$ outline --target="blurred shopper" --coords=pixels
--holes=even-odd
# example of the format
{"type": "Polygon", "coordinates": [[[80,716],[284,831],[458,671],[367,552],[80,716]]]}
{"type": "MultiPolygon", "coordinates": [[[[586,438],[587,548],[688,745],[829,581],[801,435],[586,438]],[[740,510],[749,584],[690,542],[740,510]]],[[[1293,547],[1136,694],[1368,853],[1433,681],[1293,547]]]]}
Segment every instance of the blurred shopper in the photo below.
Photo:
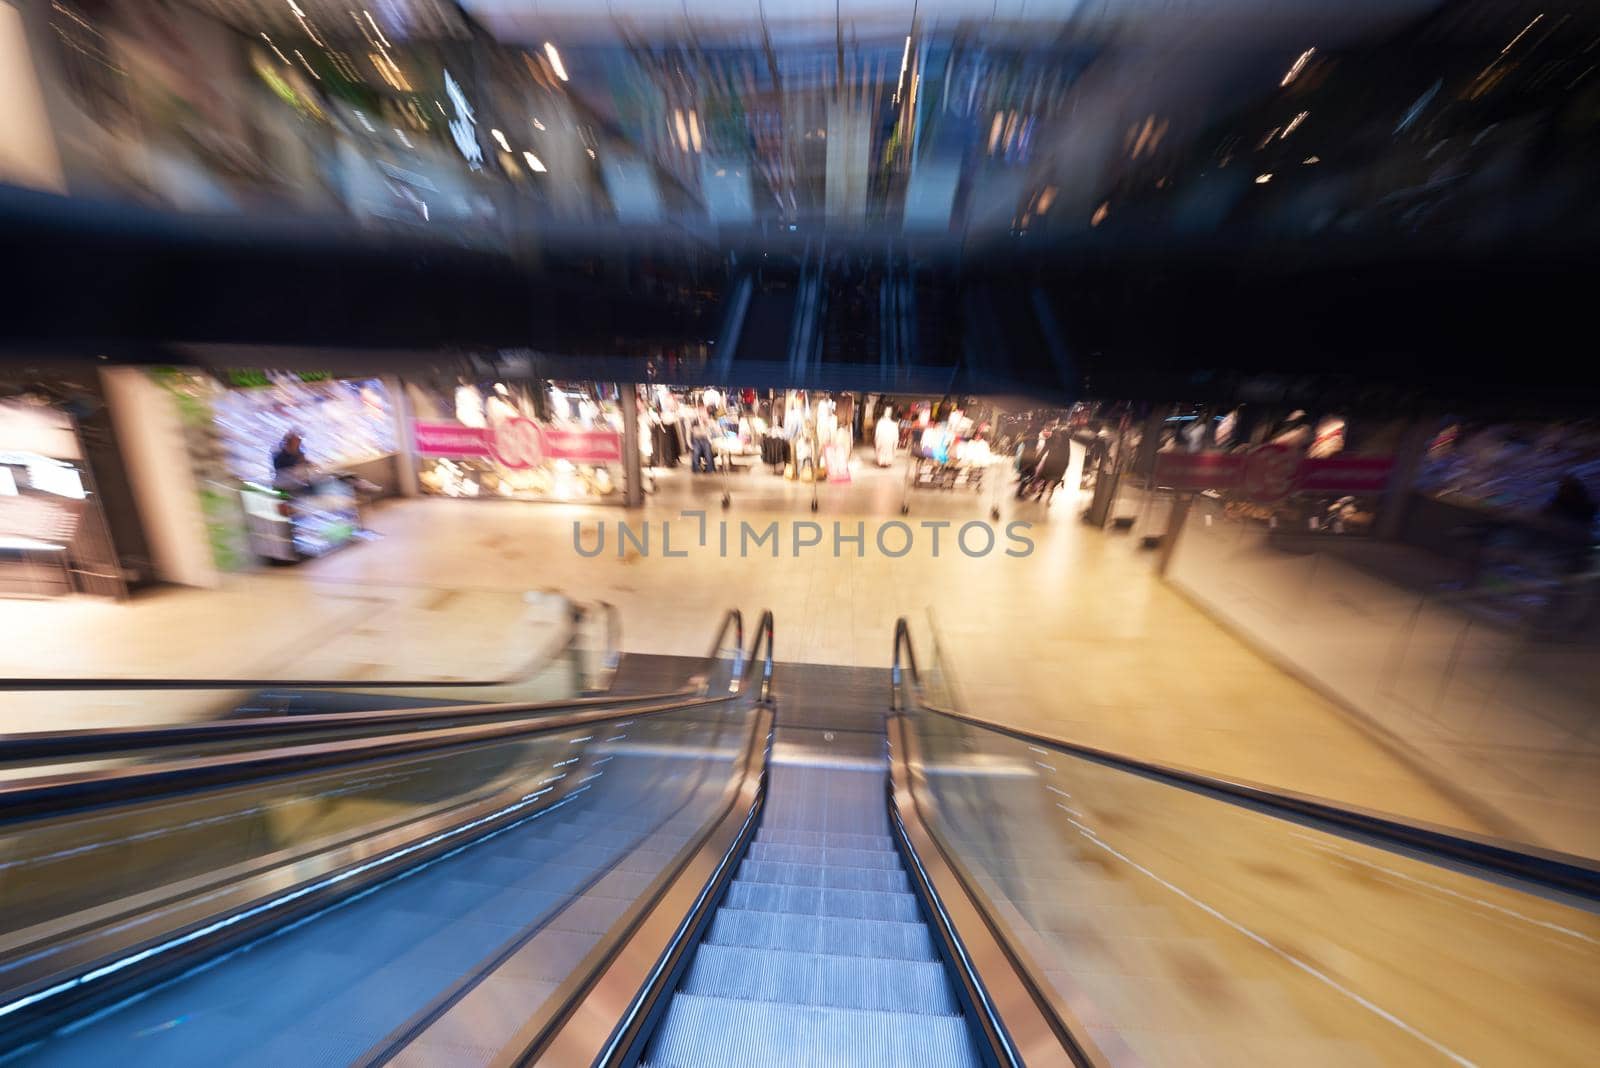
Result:
{"type": "Polygon", "coordinates": [[[1557,543],[1556,548],[1563,570],[1568,573],[1579,573],[1587,569],[1591,556],[1597,505],[1584,482],[1575,475],[1569,473],[1560,480],[1554,494],[1543,510],[1543,517],[1551,523],[1557,543]]]}
{"type": "Polygon", "coordinates": [[[714,458],[711,439],[714,425],[710,414],[706,406],[702,404],[697,410],[692,420],[690,429],[691,449],[691,467],[693,472],[698,473],[704,472],[709,473],[714,470],[714,458]]]}
{"type": "Polygon", "coordinates": [[[892,464],[899,437],[898,423],[892,418],[892,408],[886,407],[876,425],[874,437],[876,463],[879,468],[888,467],[892,464]]]}
{"type": "Polygon", "coordinates": [[[1574,475],[1568,474],[1561,479],[1554,494],[1544,510],[1547,517],[1569,524],[1576,530],[1586,535],[1591,534],[1597,513],[1597,505],[1583,481],[1574,475]]]}
{"type": "Polygon", "coordinates": [[[1028,493],[1032,485],[1036,470],[1047,441],[1047,432],[1042,430],[1036,432],[1031,429],[1024,437],[1017,459],[1018,482],[1016,494],[1017,499],[1023,499],[1028,493]]]}
{"type": "Polygon", "coordinates": [[[1063,433],[1051,437],[1048,441],[1043,455],[1038,464],[1034,481],[1034,497],[1048,504],[1057,488],[1063,480],[1070,466],[1071,450],[1071,441],[1069,436],[1063,433]]]}
{"type": "MultiPolygon", "coordinates": [[[[1589,571],[1594,561],[1594,528],[1599,508],[1584,482],[1575,474],[1564,475],[1540,516],[1547,523],[1549,547],[1562,576],[1580,576],[1589,571]]],[[[1535,622],[1536,631],[1544,636],[1553,636],[1557,631],[1582,629],[1592,614],[1596,583],[1585,581],[1571,582],[1563,581],[1550,589],[1543,616],[1535,622]]]]}
{"type": "Polygon", "coordinates": [[[303,438],[297,430],[290,430],[282,438],[278,447],[272,454],[272,463],[274,475],[274,488],[285,491],[296,491],[304,488],[309,478],[310,461],[304,450],[303,438]]]}

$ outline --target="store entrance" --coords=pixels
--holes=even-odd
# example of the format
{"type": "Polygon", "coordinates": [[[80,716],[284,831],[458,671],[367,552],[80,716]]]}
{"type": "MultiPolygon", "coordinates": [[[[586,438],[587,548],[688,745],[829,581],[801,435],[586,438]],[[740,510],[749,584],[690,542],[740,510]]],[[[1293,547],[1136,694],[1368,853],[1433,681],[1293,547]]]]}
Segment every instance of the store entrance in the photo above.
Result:
{"type": "Polygon", "coordinates": [[[810,390],[761,390],[723,386],[681,387],[658,385],[640,388],[638,400],[641,459],[646,500],[657,505],[740,501],[817,510],[826,503],[878,514],[909,511],[917,499],[938,494],[946,507],[957,499],[970,500],[977,509],[995,507],[991,499],[1010,479],[1010,443],[996,443],[1003,412],[983,399],[810,390]]]}

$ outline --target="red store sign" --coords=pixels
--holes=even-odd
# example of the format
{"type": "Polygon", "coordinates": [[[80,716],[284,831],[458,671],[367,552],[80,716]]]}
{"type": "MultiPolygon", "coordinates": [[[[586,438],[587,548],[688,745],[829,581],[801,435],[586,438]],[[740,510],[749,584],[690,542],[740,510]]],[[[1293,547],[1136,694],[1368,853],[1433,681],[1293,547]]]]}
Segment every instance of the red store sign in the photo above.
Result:
{"type": "Polygon", "coordinates": [[[418,455],[457,458],[486,458],[512,469],[525,469],[538,466],[548,460],[565,460],[577,463],[604,464],[621,462],[623,452],[621,435],[614,431],[568,430],[542,427],[527,419],[512,419],[488,428],[474,428],[455,423],[413,422],[413,441],[418,455]]]}
{"type": "Polygon", "coordinates": [[[1264,445],[1243,453],[1158,453],[1155,472],[1155,484],[1183,492],[1207,490],[1240,490],[1255,500],[1270,501],[1299,493],[1372,494],[1386,490],[1395,464],[1392,457],[1339,456],[1323,459],[1302,458],[1293,448],[1279,445],[1264,445]]]}

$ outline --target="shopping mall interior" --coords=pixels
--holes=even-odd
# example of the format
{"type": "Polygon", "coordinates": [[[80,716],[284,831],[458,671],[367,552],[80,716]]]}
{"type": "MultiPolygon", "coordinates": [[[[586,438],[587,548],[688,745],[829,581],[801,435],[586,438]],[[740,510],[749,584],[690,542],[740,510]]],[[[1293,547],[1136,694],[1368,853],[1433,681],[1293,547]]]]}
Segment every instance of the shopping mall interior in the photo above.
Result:
{"type": "Polygon", "coordinates": [[[1212,3],[839,0],[836,4],[531,0],[0,0],[0,956],[0,1065],[889,1066],[1592,1065],[1600,1037],[1600,379],[1588,350],[1600,273],[1600,7],[1565,0],[1216,0],[1212,3]]]}

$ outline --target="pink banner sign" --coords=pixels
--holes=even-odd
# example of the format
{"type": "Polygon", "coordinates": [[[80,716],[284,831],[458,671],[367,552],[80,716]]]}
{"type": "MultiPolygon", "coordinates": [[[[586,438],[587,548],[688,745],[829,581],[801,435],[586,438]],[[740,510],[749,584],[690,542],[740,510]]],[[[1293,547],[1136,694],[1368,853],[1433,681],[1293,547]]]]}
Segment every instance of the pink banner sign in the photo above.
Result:
{"type": "Polygon", "coordinates": [[[1237,490],[1258,501],[1274,501],[1297,493],[1370,494],[1384,492],[1394,471],[1393,457],[1338,456],[1322,459],[1305,459],[1288,446],[1263,445],[1244,453],[1158,453],[1155,471],[1155,484],[1182,492],[1206,490],[1237,490]]]}
{"type": "Polygon", "coordinates": [[[623,452],[621,435],[613,431],[593,431],[544,428],[526,419],[511,419],[490,428],[473,428],[454,423],[413,422],[413,438],[416,451],[419,455],[458,458],[488,458],[507,468],[518,470],[536,467],[549,460],[559,459],[577,463],[604,464],[621,462],[623,452]]]}
{"type": "Polygon", "coordinates": [[[417,421],[413,423],[413,439],[416,452],[422,455],[459,458],[472,457],[486,457],[491,455],[489,445],[489,433],[487,429],[469,427],[455,423],[433,423],[417,421]]]}
{"type": "Polygon", "coordinates": [[[1213,452],[1203,453],[1158,453],[1155,472],[1156,483],[1161,486],[1187,492],[1233,486],[1239,481],[1244,464],[1244,455],[1213,452]]]}
{"type": "Polygon", "coordinates": [[[574,462],[599,464],[621,462],[623,454],[622,434],[614,431],[599,431],[565,430],[545,428],[543,432],[545,448],[550,458],[568,460],[574,462]]]}
{"type": "Polygon", "coordinates": [[[1387,488],[1394,469],[1393,457],[1336,457],[1302,461],[1296,486],[1298,492],[1323,492],[1345,494],[1369,494],[1381,492],[1387,488]]]}

